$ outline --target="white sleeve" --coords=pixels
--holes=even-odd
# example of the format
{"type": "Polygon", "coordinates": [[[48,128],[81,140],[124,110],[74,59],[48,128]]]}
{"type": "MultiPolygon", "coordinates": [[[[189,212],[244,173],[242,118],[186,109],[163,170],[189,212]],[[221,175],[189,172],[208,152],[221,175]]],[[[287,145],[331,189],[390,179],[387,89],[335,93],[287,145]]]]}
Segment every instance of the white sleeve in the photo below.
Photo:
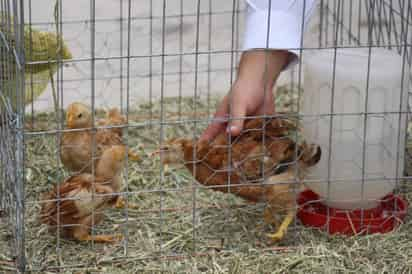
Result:
{"type": "Polygon", "coordinates": [[[260,49],[280,49],[287,50],[293,54],[291,59],[287,67],[297,63],[299,56],[299,48],[301,47],[302,31],[302,24],[307,25],[309,19],[314,9],[315,0],[251,0],[247,0],[248,5],[246,17],[244,38],[243,43],[243,50],[260,49]],[[269,5],[269,1],[272,3],[269,5]]]}

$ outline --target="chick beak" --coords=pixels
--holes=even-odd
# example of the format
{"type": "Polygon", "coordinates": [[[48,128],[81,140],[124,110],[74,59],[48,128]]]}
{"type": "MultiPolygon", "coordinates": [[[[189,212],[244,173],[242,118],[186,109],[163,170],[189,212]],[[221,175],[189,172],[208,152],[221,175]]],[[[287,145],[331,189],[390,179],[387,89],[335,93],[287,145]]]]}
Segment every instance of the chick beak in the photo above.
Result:
{"type": "Polygon", "coordinates": [[[159,149],[157,150],[156,150],[150,153],[149,156],[152,157],[153,157],[160,154],[162,150],[163,149],[159,149]]]}
{"type": "Polygon", "coordinates": [[[71,114],[69,114],[67,118],[67,123],[68,127],[72,127],[74,123],[74,116],[71,114]]]}
{"type": "Polygon", "coordinates": [[[169,152],[169,146],[167,145],[163,145],[161,146],[160,147],[160,148],[150,153],[149,156],[152,157],[159,155],[163,152],[164,153],[165,153],[169,152]]]}

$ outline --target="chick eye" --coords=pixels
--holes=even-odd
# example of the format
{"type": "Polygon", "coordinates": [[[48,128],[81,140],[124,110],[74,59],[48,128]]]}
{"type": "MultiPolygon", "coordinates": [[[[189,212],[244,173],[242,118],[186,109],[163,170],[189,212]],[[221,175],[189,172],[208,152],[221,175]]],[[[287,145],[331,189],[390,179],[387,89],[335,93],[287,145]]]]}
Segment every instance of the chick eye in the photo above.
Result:
{"type": "Polygon", "coordinates": [[[77,117],[79,118],[83,117],[82,116],[81,112],[80,115],[79,113],[77,117]]]}

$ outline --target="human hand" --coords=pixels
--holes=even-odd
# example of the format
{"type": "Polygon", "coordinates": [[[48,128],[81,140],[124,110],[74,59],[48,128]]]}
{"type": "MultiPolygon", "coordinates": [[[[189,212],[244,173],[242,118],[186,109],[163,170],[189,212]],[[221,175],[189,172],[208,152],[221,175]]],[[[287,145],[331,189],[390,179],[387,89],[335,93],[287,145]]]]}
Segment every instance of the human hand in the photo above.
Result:
{"type": "Polygon", "coordinates": [[[254,51],[243,53],[240,63],[238,77],[232,87],[231,91],[223,99],[219,105],[215,114],[214,119],[201,136],[200,140],[212,140],[225,129],[233,136],[238,136],[243,128],[244,119],[248,116],[269,115],[274,114],[274,95],[272,89],[281,71],[286,64],[290,53],[283,51],[259,51],[254,51]],[[226,121],[231,118],[229,122],[226,121]]]}
{"type": "Polygon", "coordinates": [[[272,90],[267,90],[265,91],[263,86],[255,83],[241,80],[237,80],[234,84],[230,93],[226,95],[220,103],[214,116],[214,120],[203,133],[201,137],[202,140],[211,140],[220,133],[225,130],[233,136],[237,136],[242,130],[245,117],[247,116],[270,115],[274,113],[274,103],[272,90]],[[226,120],[230,117],[231,119],[229,123],[226,120]]]}

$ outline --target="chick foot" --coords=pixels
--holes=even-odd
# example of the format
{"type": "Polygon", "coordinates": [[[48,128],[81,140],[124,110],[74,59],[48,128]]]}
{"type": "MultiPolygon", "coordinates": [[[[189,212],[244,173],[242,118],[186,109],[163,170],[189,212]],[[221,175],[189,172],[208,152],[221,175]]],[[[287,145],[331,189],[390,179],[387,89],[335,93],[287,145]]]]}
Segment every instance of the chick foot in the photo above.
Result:
{"type": "Polygon", "coordinates": [[[275,242],[279,241],[283,239],[286,233],[289,226],[293,220],[295,215],[295,212],[288,212],[288,214],[287,215],[278,229],[276,233],[268,234],[267,235],[271,240],[275,242]]]}
{"type": "Polygon", "coordinates": [[[283,239],[285,235],[285,231],[279,229],[276,233],[271,233],[267,234],[267,237],[273,242],[277,242],[283,239]]]}

